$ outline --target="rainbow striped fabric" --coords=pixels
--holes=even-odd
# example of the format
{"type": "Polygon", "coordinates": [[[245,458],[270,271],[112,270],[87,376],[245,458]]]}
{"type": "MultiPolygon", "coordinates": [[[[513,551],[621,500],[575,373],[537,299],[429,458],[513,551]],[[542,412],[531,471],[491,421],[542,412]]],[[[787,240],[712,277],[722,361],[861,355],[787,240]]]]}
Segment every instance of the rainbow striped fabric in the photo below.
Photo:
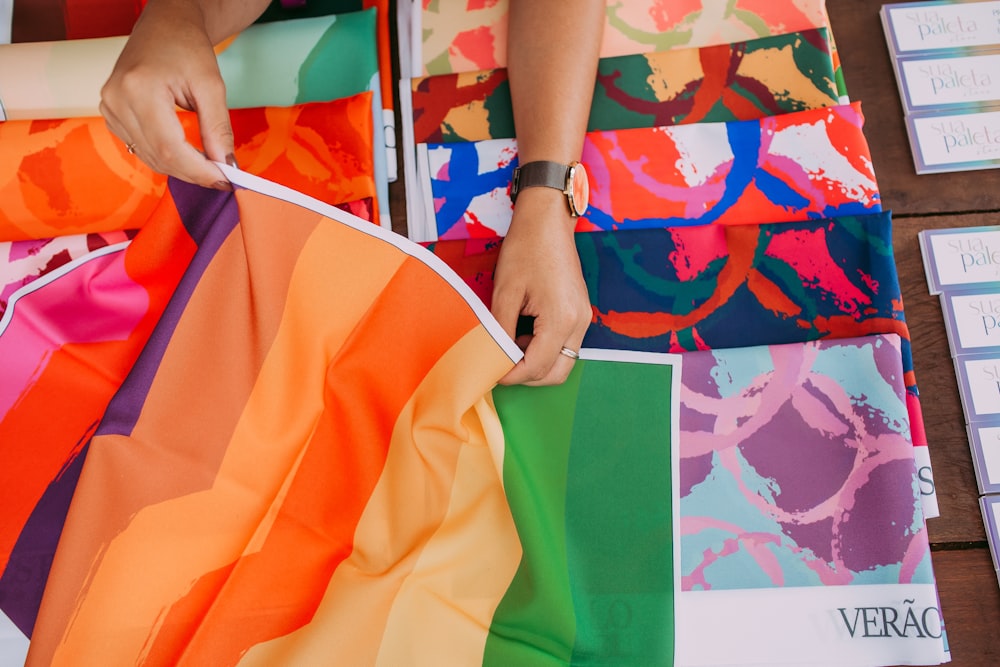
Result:
{"type": "Polygon", "coordinates": [[[283,187],[227,168],[238,190],[229,194],[175,182],[138,236],[81,254],[79,238],[64,244],[77,253],[58,270],[27,278],[8,304],[3,322],[22,325],[0,331],[0,359],[23,358],[22,400],[7,401],[2,425],[22,446],[51,453],[47,467],[25,452],[1,452],[22,467],[3,465],[5,506],[23,508],[17,526],[4,526],[0,611],[31,640],[26,664],[286,664],[335,655],[351,664],[432,664],[443,659],[469,664],[521,664],[532,655],[556,662],[624,658],[669,662],[673,653],[674,591],[679,589],[676,440],[680,374],[676,355],[587,351],[568,382],[552,389],[491,388],[521,355],[470,289],[433,254],[403,238],[283,187]],[[51,323],[75,321],[88,324],[51,351],[38,350],[44,374],[34,382],[26,345],[51,323]],[[628,545],[637,506],[649,531],[640,550],[628,545]],[[105,388],[65,392],[65,378],[105,388]],[[54,417],[76,404],[74,429],[54,417]],[[609,504],[591,492],[596,483],[619,499],[609,504]],[[610,401],[616,406],[613,419],[598,409],[610,401]],[[31,567],[32,586],[16,586],[31,567]],[[400,349],[400,330],[412,332],[400,349]]]}

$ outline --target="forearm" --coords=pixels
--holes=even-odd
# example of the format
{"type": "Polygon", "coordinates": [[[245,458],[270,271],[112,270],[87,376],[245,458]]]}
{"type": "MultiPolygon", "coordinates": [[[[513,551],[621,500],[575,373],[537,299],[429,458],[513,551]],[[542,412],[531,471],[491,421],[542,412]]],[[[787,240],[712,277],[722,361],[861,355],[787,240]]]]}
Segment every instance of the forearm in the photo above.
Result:
{"type": "Polygon", "coordinates": [[[149,0],[133,32],[149,30],[156,32],[160,26],[166,26],[182,24],[201,26],[213,44],[217,44],[223,40],[243,30],[255,21],[267,7],[270,0],[149,0]]]}
{"type": "Polygon", "coordinates": [[[580,159],[594,89],[605,10],[605,0],[511,0],[508,45],[508,70],[520,164],[538,160],[549,160],[567,163],[580,159]]]}

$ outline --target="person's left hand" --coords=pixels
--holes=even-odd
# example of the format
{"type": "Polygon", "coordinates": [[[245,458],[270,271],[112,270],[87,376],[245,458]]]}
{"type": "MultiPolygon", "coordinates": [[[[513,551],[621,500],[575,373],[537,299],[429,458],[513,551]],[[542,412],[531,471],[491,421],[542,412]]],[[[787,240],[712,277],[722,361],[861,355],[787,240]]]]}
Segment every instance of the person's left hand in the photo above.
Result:
{"type": "Polygon", "coordinates": [[[534,317],[534,333],[520,336],[516,342],[525,352],[524,358],[500,380],[501,384],[551,385],[564,382],[572,370],[575,359],[561,352],[563,347],[578,352],[592,317],[592,311],[573,236],[575,221],[570,215],[564,194],[551,188],[535,187],[520,192],[509,232],[503,242],[497,264],[492,302],[492,313],[508,334],[514,337],[519,315],[534,317]]]}

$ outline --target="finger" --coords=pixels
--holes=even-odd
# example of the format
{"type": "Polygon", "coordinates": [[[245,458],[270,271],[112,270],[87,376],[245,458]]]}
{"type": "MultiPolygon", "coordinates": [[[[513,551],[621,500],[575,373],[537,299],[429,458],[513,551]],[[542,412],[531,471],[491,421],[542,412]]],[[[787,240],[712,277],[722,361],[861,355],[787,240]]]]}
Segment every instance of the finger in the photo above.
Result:
{"type": "Polygon", "coordinates": [[[155,171],[206,187],[225,187],[228,182],[217,167],[192,145],[188,143],[173,103],[161,103],[145,105],[138,109],[131,109],[120,118],[102,104],[102,112],[117,136],[133,147],[133,153],[155,171]]]}
{"type": "MultiPolygon", "coordinates": [[[[500,380],[500,384],[524,384],[532,386],[559,384],[566,380],[573,368],[575,360],[561,353],[564,344],[565,334],[543,332],[533,336],[526,349],[524,358],[506,375],[500,380]]],[[[570,349],[577,351],[579,344],[574,336],[573,341],[564,345],[570,349]]]]}
{"type": "Polygon", "coordinates": [[[491,301],[491,312],[493,316],[510,338],[514,339],[518,336],[517,329],[518,321],[520,317],[523,300],[523,291],[518,297],[511,297],[508,293],[502,292],[495,286],[491,301]]]}
{"type": "Polygon", "coordinates": [[[198,118],[202,141],[206,156],[209,160],[226,163],[235,166],[234,149],[234,137],[226,97],[225,85],[221,77],[203,83],[199,88],[199,95],[194,105],[198,118]]]}

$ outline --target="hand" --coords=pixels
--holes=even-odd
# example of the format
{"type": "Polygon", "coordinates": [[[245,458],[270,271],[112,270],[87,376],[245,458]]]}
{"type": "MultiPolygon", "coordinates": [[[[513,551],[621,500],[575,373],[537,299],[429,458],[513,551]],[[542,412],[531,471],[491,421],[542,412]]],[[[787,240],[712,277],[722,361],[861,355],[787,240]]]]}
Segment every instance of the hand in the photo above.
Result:
{"type": "Polygon", "coordinates": [[[211,161],[235,163],[233,135],[226,103],[225,87],[204,18],[196,3],[180,0],[150,3],[143,13],[102,91],[100,109],[111,132],[132,148],[135,154],[155,171],[201,185],[231,190],[227,180],[211,161]],[[177,106],[197,114],[205,154],[188,143],[176,113],[177,106]]]}
{"type": "Polygon", "coordinates": [[[503,243],[497,265],[491,310],[502,327],[513,337],[519,315],[535,317],[533,333],[516,340],[526,355],[499,383],[506,384],[547,385],[563,383],[573,368],[574,360],[560,353],[562,346],[578,352],[592,317],[592,311],[573,237],[574,220],[569,214],[565,196],[552,188],[536,187],[524,190],[518,197],[510,230],[503,243]]]}

